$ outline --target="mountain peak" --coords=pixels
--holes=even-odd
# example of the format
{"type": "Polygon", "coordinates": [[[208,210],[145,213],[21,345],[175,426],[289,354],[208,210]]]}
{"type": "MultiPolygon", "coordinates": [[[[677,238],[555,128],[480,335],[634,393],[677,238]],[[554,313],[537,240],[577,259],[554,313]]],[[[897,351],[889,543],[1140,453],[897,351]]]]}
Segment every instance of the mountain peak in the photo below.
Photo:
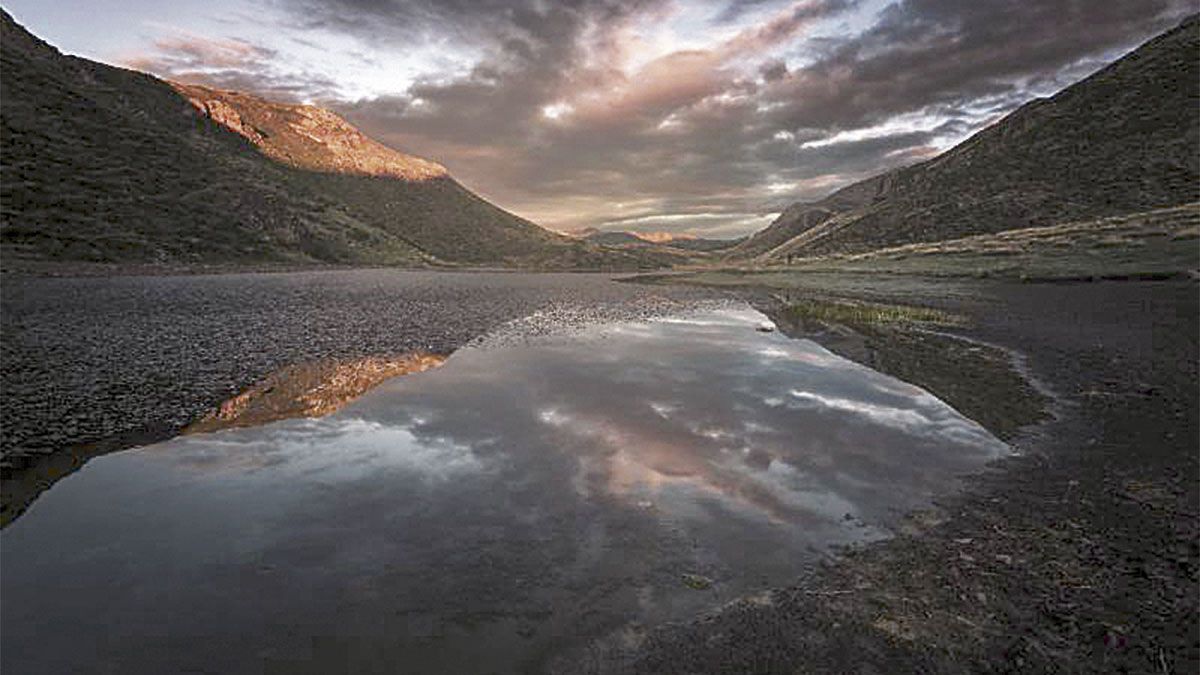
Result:
{"type": "Polygon", "coordinates": [[[441,165],[402,153],[371,139],[335,113],[315,106],[273,102],[247,94],[161,80],[154,76],[65,55],[24,29],[0,8],[0,206],[0,250],[5,261],[175,265],[246,263],[412,265],[438,264],[621,269],[662,266],[680,258],[672,252],[613,250],[557,235],[488,202],[456,182],[441,165]]]}
{"type": "Polygon", "coordinates": [[[340,116],[326,109],[310,105],[288,104],[270,101],[248,94],[177,82],[168,83],[202,114],[253,143],[266,156],[294,167],[314,171],[388,177],[409,181],[422,181],[448,176],[446,169],[437,163],[396,151],[368,137],[340,116]]]}

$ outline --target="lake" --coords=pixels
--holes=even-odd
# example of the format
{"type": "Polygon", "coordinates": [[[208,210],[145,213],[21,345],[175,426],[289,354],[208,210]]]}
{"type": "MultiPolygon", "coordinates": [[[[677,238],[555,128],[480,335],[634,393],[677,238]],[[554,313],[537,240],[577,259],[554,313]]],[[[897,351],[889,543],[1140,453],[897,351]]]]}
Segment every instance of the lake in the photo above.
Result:
{"type": "Polygon", "coordinates": [[[954,488],[956,479],[1011,451],[1008,446],[925,391],[836,356],[815,343],[760,330],[768,319],[747,306],[733,305],[651,320],[610,323],[530,340],[486,340],[458,350],[438,369],[391,380],[331,416],[195,435],[97,458],[41,496],[24,516],[0,533],[3,665],[8,672],[324,672],[328,671],[495,672],[535,669],[601,638],[635,637],[642,628],[685,617],[793,580],[839,547],[884,538],[901,515],[954,488]]]}

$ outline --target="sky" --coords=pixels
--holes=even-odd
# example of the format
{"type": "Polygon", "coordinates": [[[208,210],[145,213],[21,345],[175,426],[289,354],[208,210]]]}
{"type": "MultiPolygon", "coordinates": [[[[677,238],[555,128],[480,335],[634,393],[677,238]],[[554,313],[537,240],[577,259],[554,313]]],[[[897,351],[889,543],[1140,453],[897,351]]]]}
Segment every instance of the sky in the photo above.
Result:
{"type": "Polygon", "coordinates": [[[548,0],[7,0],[4,6],[20,23],[65,52],[170,78],[329,107],[384,144],[440,162],[463,184],[504,208],[560,232],[592,227],[608,230],[661,231],[726,238],[762,229],[790,202],[814,200],[856,180],[935,155],[1031,99],[1055,93],[1196,11],[1192,0],[548,0]]]}

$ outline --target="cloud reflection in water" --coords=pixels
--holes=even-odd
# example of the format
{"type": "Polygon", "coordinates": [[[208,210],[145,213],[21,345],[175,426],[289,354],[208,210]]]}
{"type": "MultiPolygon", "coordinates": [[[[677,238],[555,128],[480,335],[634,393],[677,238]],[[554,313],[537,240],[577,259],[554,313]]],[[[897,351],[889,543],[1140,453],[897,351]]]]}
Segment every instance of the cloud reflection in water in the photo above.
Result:
{"type": "Polygon", "coordinates": [[[705,499],[707,511],[724,508],[782,523],[842,527],[846,514],[876,524],[896,510],[917,506],[954,477],[1006,452],[1008,447],[925,391],[835,356],[814,343],[754,331],[764,318],[753,310],[728,310],[652,322],[603,327],[567,339],[557,338],[535,345],[461,351],[441,371],[410,380],[397,380],[343,414],[410,429],[418,443],[450,441],[493,460],[527,467],[550,453],[569,455],[584,480],[576,482],[585,493],[598,489],[639,503],[705,499]]]}
{"type": "Polygon", "coordinates": [[[927,393],[837,357],[810,342],[755,331],[763,316],[749,310],[711,312],[682,319],[601,327],[528,345],[461,349],[439,369],[394,379],[329,417],[202,434],[96,459],[46,493],[21,519],[3,531],[3,647],[15,670],[85,671],[98,653],[126,672],[175,672],[190,664],[225,673],[301,651],[337,671],[350,646],[424,672],[464,672],[487,662],[500,671],[521,671],[535,659],[603,634],[688,616],[741,595],[788,583],[829,546],[884,536],[889,519],[947,489],[956,476],[1008,451],[1007,447],[927,393]],[[679,581],[686,572],[712,577],[713,587],[698,592],[679,581]]]}

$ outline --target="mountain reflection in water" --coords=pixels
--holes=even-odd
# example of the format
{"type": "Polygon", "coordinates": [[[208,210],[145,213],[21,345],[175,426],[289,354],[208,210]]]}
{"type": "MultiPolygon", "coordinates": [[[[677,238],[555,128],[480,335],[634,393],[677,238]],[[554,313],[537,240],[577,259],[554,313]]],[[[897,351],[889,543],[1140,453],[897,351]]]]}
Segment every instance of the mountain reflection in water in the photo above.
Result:
{"type": "Polygon", "coordinates": [[[297,656],[333,667],[359,652],[397,657],[414,669],[460,670],[485,661],[500,670],[520,669],[606,634],[685,616],[748,592],[788,583],[831,546],[885,536],[889,523],[1009,448],[929,394],[831,354],[812,342],[754,331],[765,317],[749,309],[706,312],[669,320],[603,326],[530,344],[463,348],[436,370],[394,379],[329,417],[196,435],[96,460],[43,496],[22,519],[3,532],[3,649],[6,665],[27,666],[49,658],[68,671],[89,653],[130,669],[175,670],[196,665],[232,673],[288,663],[297,656]],[[696,590],[679,580],[692,573],[714,579],[712,589],[696,590]]]}

